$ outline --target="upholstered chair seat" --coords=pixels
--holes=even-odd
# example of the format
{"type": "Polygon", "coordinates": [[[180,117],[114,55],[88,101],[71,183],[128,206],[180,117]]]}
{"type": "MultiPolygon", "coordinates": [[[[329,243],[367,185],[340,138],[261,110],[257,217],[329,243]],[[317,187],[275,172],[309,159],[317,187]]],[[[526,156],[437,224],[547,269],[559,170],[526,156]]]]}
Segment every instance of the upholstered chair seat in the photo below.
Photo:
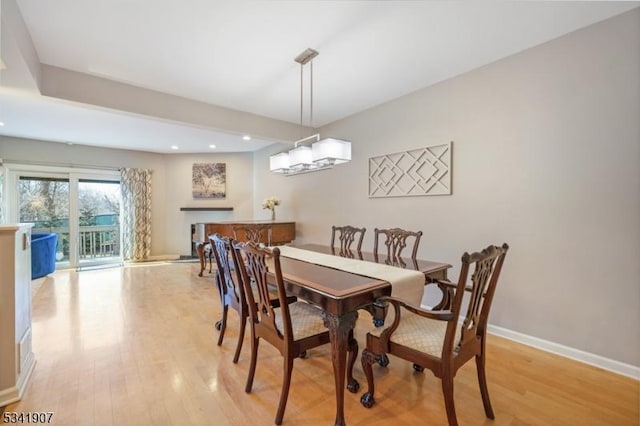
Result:
{"type": "MultiPolygon", "coordinates": [[[[301,340],[319,334],[326,332],[327,329],[323,322],[321,310],[305,302],[297,302],[289,304],[289,313],[291,317],[291,321],[293,330],[293,340],[301,340]]],[[[282,316],[279,308],[274,309],[276,316],[276,325],[279,330],[283,330],[282,316]]]]}
{"type": "MultiPolygon", "coordinates": [[[[402,320],[392,335],[389,341],[394,344],[401,345],[408,348],[440,358],[442,354],[443,345],[448,323],[423,317],[406,310],[402,310],[402,320]]],[[[457,326],[454,340],[456,348],[460,340],[462,328],[457,326]]],[[[369,332],[374,336],[379,337],[385,329],[376,327],[369,332]]]]}

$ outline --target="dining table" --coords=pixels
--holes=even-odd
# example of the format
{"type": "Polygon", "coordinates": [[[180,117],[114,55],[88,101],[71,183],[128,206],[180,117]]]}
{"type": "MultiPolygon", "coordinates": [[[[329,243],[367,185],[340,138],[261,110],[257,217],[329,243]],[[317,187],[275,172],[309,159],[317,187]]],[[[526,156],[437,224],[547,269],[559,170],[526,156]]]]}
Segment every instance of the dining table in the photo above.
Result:
{"type": "MultiPolygon", "coordinates": [[[[336,396],[336,409],[335,426],[346,426],[344,412],[344,396],[346,369],[346,356],[350,338],[356,322],[358,309],[367,309],[381,297],[391,295],[392,285],[387,281],[311,262],[294,259],[282,254],[280,259],[285,287],[288,293],[319,307],[323,310],[323,321],[329,331],[336,396]]],[[[386,263],[396,267],[419,271],[425,275],[425,285],[433,280],[446,280],[450,264],[426,260],[410,259],[396,259],[391,263],[383,256],[376,256],[372,253],[357,252],[339,253],[330,247],[316,244],[294,245],[297,249],[352,258],[375,263],[386,263]]],[[[348,389],[356,393],[360,385],[351,377],[348,389]]],[[[443,304],[445,298],[450,297],[449,289],[442,288],[443,294],[443,304]]]]}

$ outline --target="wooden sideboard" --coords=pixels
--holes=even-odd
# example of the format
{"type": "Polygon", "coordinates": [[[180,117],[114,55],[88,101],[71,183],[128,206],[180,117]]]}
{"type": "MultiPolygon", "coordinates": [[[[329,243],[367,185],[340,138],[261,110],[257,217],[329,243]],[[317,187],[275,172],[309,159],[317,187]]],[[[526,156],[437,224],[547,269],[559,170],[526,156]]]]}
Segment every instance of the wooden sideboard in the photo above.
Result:
{"type": "MultiPolygon", "coordinates": [[[[295,222],[273,221],[262,221],[257,220],[253,221],[230,221],[206,223],[196,223],[192,239],[196,245],[196,248],[201,265],[201,270],[199,276],[202,276],[205,266],[205,252],[204,247],[208,242],[208,235],[216,233],[228,237],[233,237],[233,228],[245,225],[256,224],[269,224],[272,226],[271,239],[271,245],[280,245],[292,242],[295,238],[295,222]]],[[[262,242],[268,244],[267,235],[263,235],[262,242]]]]}
{"type": "MultiPolygon", "coordinates": [[[[203,237],[201,241],[208,241],[208,235],[216,233],[228,237],[233,237],[233,228],[240,226],[254,224],[271,224],[272,228],[271,241],[272,245],[280,245],[292,242],[295,238],[295,222],[265,221],[226,221],[224,222],[202,223],[196,224],[196,235],[203,237]],[[198,231],[202,228],[202,233],[198,231]]],[[[268,243],[264,234],[262,243],[268,243]]]]}

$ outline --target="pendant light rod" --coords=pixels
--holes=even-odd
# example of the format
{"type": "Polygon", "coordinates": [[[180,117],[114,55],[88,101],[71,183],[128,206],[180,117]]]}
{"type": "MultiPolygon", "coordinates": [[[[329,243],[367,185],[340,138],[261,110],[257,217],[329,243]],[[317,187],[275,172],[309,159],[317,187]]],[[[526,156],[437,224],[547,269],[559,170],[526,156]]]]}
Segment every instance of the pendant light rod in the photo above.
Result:
{"type": "Polygon", "coordinates": [[[311,60],[310,65],[310,117],[309,126],[313,128],[313,60],[311,60]]]}
{"type": "Polygon", "coordinates": [[[308,62],[310,65],[310,105],[309,103],[310,113],[309,126],[313,127],[313,59],[320,53],[312,48],[307,48],[294,59],[294,61],[300,64],[300,126],[303,130],[303,109],[304,101],[303,97],[304,87],[303,79],[304,67],[308,62]]]}
{"type": "Polygon", "coordinates": [[[300,68],[300,125],[301,137],[303,133],[303,71],[304,65],[305,64],[301,63],[300,68]]]}

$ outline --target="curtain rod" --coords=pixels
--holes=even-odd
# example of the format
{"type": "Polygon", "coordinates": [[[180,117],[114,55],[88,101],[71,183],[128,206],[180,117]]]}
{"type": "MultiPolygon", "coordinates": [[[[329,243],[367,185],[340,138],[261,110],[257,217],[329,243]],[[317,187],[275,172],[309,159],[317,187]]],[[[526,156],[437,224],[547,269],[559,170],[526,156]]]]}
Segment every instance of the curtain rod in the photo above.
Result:
{"type": "Polygon", "coordinates": [[[29,165],[40,166],[63,167],[71,168],[88,169],[106,170],[113,171],[119,171],[122,169],[119,167],[115,167],[92,165],[85,165],[65,163],[47,162],[36,161],[26,160],[15,160],[3,158],[0,158],[0,166],[6,163],[9,164],[29,165]]]}

